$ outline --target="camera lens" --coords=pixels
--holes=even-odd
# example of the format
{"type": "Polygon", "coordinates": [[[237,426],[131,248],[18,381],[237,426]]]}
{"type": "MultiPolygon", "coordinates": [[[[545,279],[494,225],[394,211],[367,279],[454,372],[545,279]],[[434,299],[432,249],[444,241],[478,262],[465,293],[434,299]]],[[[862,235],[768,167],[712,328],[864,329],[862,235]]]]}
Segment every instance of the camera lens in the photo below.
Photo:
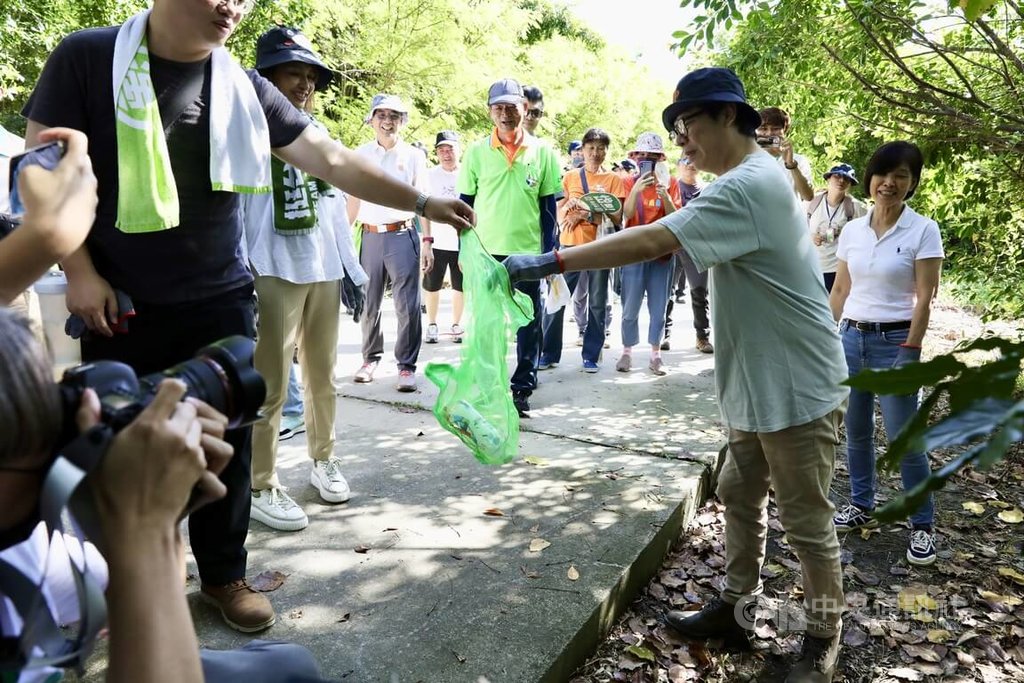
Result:
{"type": "Polygon", "coordinates": [[[266,389],[263,377],[253,368],[254,341],[242,336],[233,336],[221,340],[199,350],[194,358],[166,370],[158,375],[144,378],[154,391],[160,380],[166,377],[178,378],[188,386],[188,394],[207,403],[228,417],[229,429],[255,422],[266,397],[266,389]]]}

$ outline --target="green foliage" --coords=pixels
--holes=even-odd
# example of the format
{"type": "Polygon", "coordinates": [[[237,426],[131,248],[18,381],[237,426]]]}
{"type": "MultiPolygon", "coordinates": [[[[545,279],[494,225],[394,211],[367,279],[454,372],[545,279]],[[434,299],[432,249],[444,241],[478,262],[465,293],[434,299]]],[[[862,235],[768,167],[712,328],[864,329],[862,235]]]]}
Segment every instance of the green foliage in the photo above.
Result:
{"type": "Polygon", "coordinates": [[[944,277],[986,317],[1024,317],[1024,166],[1021,161],[1024,150],[1024,65],[1019,49],[1024,42],[1024,16],[1018,3],[1001,1],[950,2],[950,7],[918,0],[682,0],[702,13],[690,27],[676,34],[684,51],[718,47],[717,64],[733,67],[743,79],[754,106],[780,105],[793,115],[792,137],[797,150],[809,156],[818,172],[844,160],[862,171],[871,152],[883,141],[906,138],[922,147],[926,157],[925,173],[913,207],[940,223],[947,252],[944,277]]]}
{"type": "MultiPolygon", "coordinates": [[[[609,46],[561,4],[550,0],[419,0],[412,2],[373,0],[357,3],[340,0],[257,0],[254,7],[227,44],[242,65],[253,65],[256,37],[275,24],[295,25],[308,35],[321,55],[340,75],[330,89],[318,95],[318,116],[337,139],[352,147],[371,138],[371,129],[363,123],[371,97],[380,91],[398,94],[414,108],[404,137],[431,143],[437,130],[454,128],[469,140],[486,134],[491,127],[485,102],[488,85],[501,77],[511,77],[544,90],[548,114],[538,131],[561,149],[592,125],[607,129],[614,142],[609,159],[624,155],[635,136],[643,130],[656,130],[666,94],[659,83],[622,50],[609,46]]],[[[64,35],[83,27],[117,24],[149,3],[145,0],[5,0],[0,18],[6,28],[0,34],[0,124],[17,133],[25,129],[19,114],[50,52],[64,35]]]]}
{"type": "Polygon", "coordinates": [[[1024,400],[1020,400],[1017,391],[1024,361],[1024,342],[991,337],[973,341],[947,354],[923,363],[912,364],[895,370],[881,371],[866,370],[846,381],[851,387],[879,394],[901,395],[916,392],[925,387],[933,387],[915,416],[891,441],[887,453],[876,463],[879,471],[896,472],[905,454],[949,447],[967,445],[964,451],[909,492],[878,510],[875,516],[885,523],[903,519],[923,504],[929,493],[941,489],[953,474],[968,465],[983,469],[990,467],[1002,457],[1013,443],[1024,440],[1024,400]],[[979,351],[997,353],[994,359],[980,365],[968,365],[958,355],[979,351]],[[944,397],[948,404],[948,414],[937,421],[930,420],[944,397]]]}

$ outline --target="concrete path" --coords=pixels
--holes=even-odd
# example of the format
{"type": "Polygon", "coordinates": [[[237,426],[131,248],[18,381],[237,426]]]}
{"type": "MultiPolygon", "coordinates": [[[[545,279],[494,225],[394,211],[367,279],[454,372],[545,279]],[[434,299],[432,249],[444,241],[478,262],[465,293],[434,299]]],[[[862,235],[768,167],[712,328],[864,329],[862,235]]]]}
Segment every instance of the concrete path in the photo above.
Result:
{"type": "MultiPolygon", "coordinates": [[[[253,521],[248,542],[250,575],[269,570],[288,575],[282,587],[269,594],[279,615],[278,624],[260,637],[294,641],[313,649],[331,680],[524,683],[567,680],[653,573],[706,493],[709,477],[724,439],[713,394],[712,357],[695,352],[688,306],[677,307],[676,349],[665,353],[668,376],[656,377],[647,371],[647,350],[637,349],[635,364],[644,369],[625,374],[613,370],[620,351],[617,304],[616,321],[600,373],[582,374],[574,324],[567,315],[563,364],[541,375],[542,385],[532,398],[533,418],[522,421],[521,458],[502,468],[482,465],[451,435],[440,428],[429,411],[438,392],[421,374],[417,393],[398,394],[390,344],[372,385],[356,385],[350,379],[360,364],[358,327],[348,319],[343,323],[338,360],[338,452],[355,495],[349,503],[335,506],[322,504],[310,483],[304,436],[281,443],[278,468],[284,484],[311,518],[310,527],[298,533],[275,532],[253,521]]],[[[219,649],[237,647],[248,639],[228,629],[211,609],[192,595],[191,605],[202,645],[219,649]]],[[[443,336],[440,344],[423,346],[420,362],[457,360],[460,347],[443,336]]],[[[384,325],[386,339],[393,336],[394,320],[388,304],[384,325]]],[[[442,331],[451,323],[447,308],[441,308],[442,331]]]]}

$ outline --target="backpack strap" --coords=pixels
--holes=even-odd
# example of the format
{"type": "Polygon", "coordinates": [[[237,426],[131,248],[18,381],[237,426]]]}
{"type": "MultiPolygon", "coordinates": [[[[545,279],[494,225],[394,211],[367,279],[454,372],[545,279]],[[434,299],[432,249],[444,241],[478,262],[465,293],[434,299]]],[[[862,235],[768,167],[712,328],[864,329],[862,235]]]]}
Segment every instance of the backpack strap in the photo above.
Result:
{"type": "Polygon", "coordinates": [[[580,168],[579,171],[582,189],[584,194],[589,194],[589,188],[586,176],[585,168],[580,168]]]}
{"type": "Polygon", "coordinates": [[[850,221],[854,218],[854,206],[852,198],[848,195],[844,196],[843,204],[844,212],[848,223],[850,221]]]}
{"type": "Polygon", "coordinates": [[[807,208],[807,218],[809,219],[814,213],[820,205],[826,196],[827,192],[821,192],[813,197],[809,202],[807,208]]]}

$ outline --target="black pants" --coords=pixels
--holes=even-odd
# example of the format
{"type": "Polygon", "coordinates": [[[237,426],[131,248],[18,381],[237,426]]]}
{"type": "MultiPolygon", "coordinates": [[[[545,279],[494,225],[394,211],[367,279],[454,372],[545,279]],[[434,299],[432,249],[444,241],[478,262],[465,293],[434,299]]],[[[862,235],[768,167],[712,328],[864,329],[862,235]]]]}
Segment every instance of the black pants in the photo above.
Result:
{"type": "MultiPolygon", "coordinates": [[[[174,305],[157,305],[134,302],[137,315],[128,321],[129,333],[108,338],[92,334],[82,341],[83,361],[114,360],[128,364],[140,375],[161,371],[189,359],[203,346],[231,335],[239,335],[255,339],[255,311],[253,288],[250,284],[205,300],[174,305]]],[[[251,498],[251,427],[227,431],[226,439],[235,449],[234,456],[220,476],[228,490],[225,498],[205,506],[189,517],[189,537],[202,582],[211,585],[223,585],[246,575],[246,552],[244,545],[248,529],[251,498]]]]}
{"type": "MultiPolygon", "coordinates": [[[[689,255],[683,250],[678,250],[674,257],[675,263],[683,268],[684,276],[690,285],[691,295],[691,303],[695,332],[698,339],[709,339],[710,333],[708,291],[708,272],[699,272],[689,255]]],[[[674,306],[670,283],[670,294],[667,305],[665,330],[667,338],[672,325],[672,313],[674,306]]]]}
{"type": "MultiPolygon", "coordinates": [[[[539,281],[520,281],[513,286],[530,297],[533,308],[533,320],[517,330],[517,364],[510,381],[512,392],[531,395],[538,385],[537,371],[542,345],[542,312],[539,281]]],[[[498,262],[503,261],[508,255],[492,255],[498,262]]]]}

